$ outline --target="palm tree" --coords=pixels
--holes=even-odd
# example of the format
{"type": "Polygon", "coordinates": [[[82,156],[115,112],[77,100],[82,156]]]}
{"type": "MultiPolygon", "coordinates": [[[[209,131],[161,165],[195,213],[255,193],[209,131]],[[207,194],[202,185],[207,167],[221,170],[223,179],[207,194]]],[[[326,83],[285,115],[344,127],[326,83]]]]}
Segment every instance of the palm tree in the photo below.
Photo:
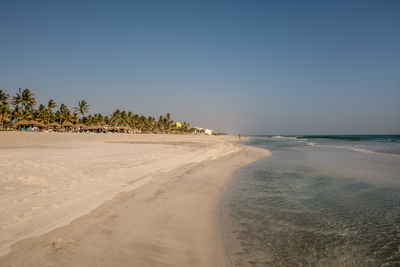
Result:
{"type": "Polygon", "coordinates": [[[55,113],[55,116],[60,124],[62,124],[66,122],[70,122],[72,123],[76,122],[77,118],[76,119],[76,114],[71,112],[71,111],[65,104],[61,104],[59,109],[60,110],[55,113]]]}
{"type": "Polygon", "coordinates": [[[71,113],[71,112],[68,108],[67,110],[63,115],[63,123],[65,122],[69,122],[73,123],[76,122],[76,115],[75,113],[71,113]]]}
{"type": "Polygon", "coordinates": [[[163,116],[161,115],[160,115],[158,120],[157,125],[158,130],[162,133],[164,132],[165,125],[163,124],[165,124],[165,120],[163,116]]]}
{"type": "Polygon", "coordinates": [[[188,130],[190,126],[190,124],[185,121],[184,120],[183,127],[184,131],[187,132],[188,132],[188,130]]]}
{"type": "Polygon", "coordinates": [[[0,122],[1,128],[5,128],[3,127],[4,125],[4,121],[8,119],[8,118],[11,114],[11,111],[8,105],[1,105],[0,108],[0,119],[1,117],[0,122]]]}
{"type": "Polygon", "coordinates": [[[74,108],[74,112],[77,112],[79,116],[83,117],[87,112],[88,114],[89,109],[89,105],[88,104],[85,100],[80,100],[82,101],[78,101],[78,106],[74,108]]]}
{"type": "Polygon", "coordinates": [[[142,116],[139,117],[139,122],[138,120],[140,132],[142,132],[142,133],[146,131],[147,118],[146,117],[142,115],[142,116]]]}
{"type": "Polygon", "coordinates": [[[68,111],[69,111],[68,107],[64,104],[62,103],[59,108],[59,112],[62,114],[64,114],[68,111]]]}
{"type": "Polygon", "coordinates": [[[61,124],[62,124],[62,115],[60,111],[57,111],[53,114],[52,119],[53,121],[58,123],[61,124]]]}
{"type": "Polygon", "coordinates": [[[32,109],[36,102],[34,93],[33,93],[28,89],[21,91],[21,89],[20,87],[15,97],[13,97],[13,105],[16,106],[20,105],[25,109],[32,109]]]}
{"type": "Polygon", "coordinates": [[[0,91],[0,102],[1,106],[6,105],[8,105],[9,97],[9,96],[5,91],[1,90],[0,91]]]}
{"type": "Polygon", "coordinates": [[[120,117],[121,119],[121,126],[126,126],[128,122],[128,117],[127,112],[123,110],[121,113],[120,117]]]}
{"type": "Polygon", "coordinates": [[[5,92],[6,91],[0,90],[0,115],[1,117],[0,121],[0,125],[3,127],[4,120],[11,114],[11,109],[10,111],[8,103],[9,99],[9,95],[5,92]]]}
{"type": "Polygon", "coordinates": [[[88,125],[92,125],[93,123],[92,124],[93,119],[92,115],[89,114],[88,116],[83,118],[82,121],[83,124],[88,125]]]}
{"type": "Polygon", "coordinates": [[[93,115],[92,120],[92,124],[96,125],[101,124],[101,125],[105,124],[103,122],[103,115],[99,113],[97,113],[93,115]]]}
{"type": "Polygon", "coordinates": [[[13,112],[13,114],[14,118],[18,121],[23,120],[30,120],[34,117],[33,116],[30,110],[26,108],[24,109],[23,109],[18,106],[16,106],[13,112]]]}
{"type": "Polygon", "coordinates": [[[147,129],[148,127],[147,131],[151,133],[152,131],[153,133],[154,127],[155,118],[154,118],[150,116],[147,119],[147,129]]]}
{"type": "Polygon", "coordinates": [[[171,130],[171,125],[172,127],[173,121],[171,120],[171,116],[170,113],[167,113],[164,119],[164,126],[165,130],[171,130]]]}
{"type": "Polygon", "coordinates": [[[117,109],[112,113],[111,118],[111,124],[114,126],[118,126],[120,124],[121,120],[121,113],[119,109],[117,109]]]}
{"type": "Polygon", "coordinates": [[[45,123],[49,121],[49,115],[50,115],[48,111],[44,105],[42,104],[40,104],[39,108],[36,113],[35,116],[35,120],[42,123],[45,123]]]}
{"type": "Polygon", "coordinates": [[[48,125],[50,123],[50,119],[53,120],[53,109],[57,107],[57,106],[56,102],[52,99],[50,99],[47,104],[48,119],[47,123],[48,125]]]}
{"type": "Polygon", "coordinates": [[[139,130],[138,127],[139,115],[137,114],[133,114],[131,117],[131,126],[134,130],[135,131],[139,130]]]}
{"type": "Polygon", "coordinates": [[[50,114],[52,113],[52,110],[58,106],[54,100],[52,99],[50,99],[47,104],[47,109],[50,114]]]}
{"type": "Polygon", "coordinates": [[[103,120],[104,124],[109,125],[110,124],[110,120],[108,116],[104,116],[103,120]]]}

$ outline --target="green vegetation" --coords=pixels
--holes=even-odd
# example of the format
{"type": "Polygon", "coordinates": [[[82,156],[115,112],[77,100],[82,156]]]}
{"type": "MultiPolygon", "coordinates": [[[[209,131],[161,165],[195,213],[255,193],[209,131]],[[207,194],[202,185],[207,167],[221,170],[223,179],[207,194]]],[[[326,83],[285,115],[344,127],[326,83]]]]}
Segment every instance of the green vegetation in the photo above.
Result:
{"type": "Polygon", "coordinates": [[[110,129],[129,129],[129,132],[140,133],[194,133],[195,129],[189,127],[189,123],[183,122],[181,127],[177,127],[168,112],[165,116],[161,115],[157,120],[153,117],[148,117],[131,112],[117,109],[109,115],[104,116],[99,113],[93,114],[89,114],[89,104],[84,100],[78,101],[77,106],[71,111],[66,105],[62,103],[58,106],[56,102],[52,99],[48,100],[47,105],[40,104],[35,110],[36,101],[35,94],[28,89],[21,90],[21,87],[13,98],[4,91],[0,89],[0,129],[7,129],[18,128],[18,126],[36,125],[42,129],[69,130],[75,129],[84,130],[97,129],[97,133],[110,129]]]}

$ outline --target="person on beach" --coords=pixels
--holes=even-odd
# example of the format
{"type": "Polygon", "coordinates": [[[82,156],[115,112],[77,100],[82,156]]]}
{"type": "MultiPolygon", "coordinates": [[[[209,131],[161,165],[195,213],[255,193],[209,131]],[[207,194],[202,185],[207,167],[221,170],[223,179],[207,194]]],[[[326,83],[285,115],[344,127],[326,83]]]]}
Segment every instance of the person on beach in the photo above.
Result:
{"type": "Polygon", "coordinates": [[[241,136],[241,134],[239,134],[238,137],[239,142],[240,142],[241,136]]]}

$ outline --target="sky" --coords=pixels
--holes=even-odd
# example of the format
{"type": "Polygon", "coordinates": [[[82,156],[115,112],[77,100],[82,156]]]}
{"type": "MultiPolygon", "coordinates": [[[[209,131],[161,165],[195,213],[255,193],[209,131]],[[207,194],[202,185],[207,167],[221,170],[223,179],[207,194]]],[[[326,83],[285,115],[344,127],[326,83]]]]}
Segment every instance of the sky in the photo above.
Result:
{"type": "Polygon", "coordinates": [[[187,121],[194,125],[234,134],[400,134],[400,1],[227,1],[72,1],[39,1],[0,0],[0,88],[14,96],[18,88],[28,88],[34,92],[39,103],[45,103],[51,98],[72,108],[82,98],[89,103],[91,113],[109,114],[117,108],[156,117],[169,112],[176,121],[187,121]]]}

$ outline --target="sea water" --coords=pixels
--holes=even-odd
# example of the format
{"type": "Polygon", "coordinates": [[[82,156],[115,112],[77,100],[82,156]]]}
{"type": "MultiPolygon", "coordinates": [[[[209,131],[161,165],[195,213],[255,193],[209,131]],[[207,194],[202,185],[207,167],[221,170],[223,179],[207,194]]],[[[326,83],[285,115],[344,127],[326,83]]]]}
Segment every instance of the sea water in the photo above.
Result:
{"type": "Polygon", "coordinates": [[[400,266],[400,136],[360,136],[278,137],[254,137],[246,144],[271,149],[271,156],[239,170],[235,174],[227,193],[227,205],[226,209],[231,227],[227,228],[228,254],[233,266],[400,266]]]}

